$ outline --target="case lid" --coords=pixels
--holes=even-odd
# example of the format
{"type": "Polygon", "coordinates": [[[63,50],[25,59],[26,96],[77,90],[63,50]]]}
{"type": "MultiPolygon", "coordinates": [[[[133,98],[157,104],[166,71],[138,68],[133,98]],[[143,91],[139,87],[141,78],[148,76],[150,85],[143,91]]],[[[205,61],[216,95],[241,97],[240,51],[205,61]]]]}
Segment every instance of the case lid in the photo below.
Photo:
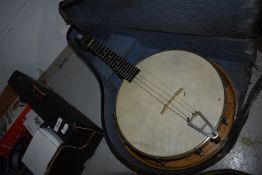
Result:
{"type": "Polygon", "coordinates": [[[122,28],[130,28],[134,29],[167,32],[171,32],[183,34],[207,36],[235,37],[240,38],[255,37],[258,30],[259,18],[261,10],[261,6],[259,0],[250,1],[242,0],[226,1],[208,0],[153,0],[106,0],[66,0],[60,3],[60,10],[61,14],[67,22],[75,26],[83,32],[87,26],[92,25],[112,26],[122,28]]]}

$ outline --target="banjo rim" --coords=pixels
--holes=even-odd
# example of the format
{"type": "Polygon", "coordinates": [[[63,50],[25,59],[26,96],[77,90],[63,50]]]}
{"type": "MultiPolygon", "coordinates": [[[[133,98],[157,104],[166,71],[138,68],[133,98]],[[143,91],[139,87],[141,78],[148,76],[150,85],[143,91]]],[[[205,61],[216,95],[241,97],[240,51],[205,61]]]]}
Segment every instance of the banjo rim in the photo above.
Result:
{"type": "MultiPolygon", "coordinates": [[[[167,161],[169,160],[174,161],[180,159],[182,159],[193,153],[199,148],[204,147],[207,145],[209,145],[211,141],[213,140],[208,137],[198,145],[190,150],[184,153],[178,155],[165,157],[157,156],[150,155],[141,151],[137,149],[131,144],[128,141],[124,136],[120,129],[120,128],[117,122],[117,117],[115,117],[115,120],[117,128],[117,132],[119,135],[121,140],[125,147],[130,153],[141,161],[140,159],[146,158],[146,160],[153,161],[160,160],[167,161]]],[[[212,61],[201,57],[203,59],[209,63],[215,69],[221,80],[223,85],[224,95],[224,106],[220,118],[215,127],[217,129],[220,127],[222,118],[224,113],[226,109],[225,107],[227,104],[227,99],[226,90],[225,86],[229,85],[232,92],[232,97],[234,102],[233,111],[234,111],[233,118],[234,118],[235,118],[235,114],[237,110],[237,108],[236,97],[237,97],[235,89],[232,82],[228,76],[222,68],[212,61]]],[[[229,131],[227,131],[227,136],[228,136],[234,123],[234,119],[233,120],[231,124],[229,131]]],[[[211,156],[213,155],[220,150],[223,146],[219,147],[221,148],[216,149],[216,150],[211,156]]],[[[151,164],[152,166],[152,162],[148,164],[151,164]]],[[[156,168],[162,168],[160,167],[156,166],[158,167],[156,168]]],[[[164,169],[166,168],[161,167],[164,169]]],[[[146,163],[143,161],[142,161],[142,162],[146,163]]],[[[154,164],[153,167],[155,166],[154,164]]]]}

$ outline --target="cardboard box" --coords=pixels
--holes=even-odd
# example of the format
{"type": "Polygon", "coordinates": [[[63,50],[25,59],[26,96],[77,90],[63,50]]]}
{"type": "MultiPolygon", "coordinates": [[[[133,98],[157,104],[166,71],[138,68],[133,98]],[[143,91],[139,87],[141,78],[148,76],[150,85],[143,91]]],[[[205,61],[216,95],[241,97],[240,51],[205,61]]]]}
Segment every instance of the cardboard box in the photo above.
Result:
{"type": "Polygon", "coordinates": [[[19,141],[25,137],[28,134],[23,124],[26,115],[31,109],[27,104],[23,103],[17,98],[16,94],[9,85],[4,90],[0,95],[0,149],[0,156],[7,158],[9,158],[10,155],[12,151],[19,141]]]}
{"type": "Polygon", "coordinates": [[[80,174],[84,167],[84,162],[92,156],[97,147],[104,135],[103,131],[79,111],[44,84],[34,80],[26,75],[16,70],[8,81],[9,84],[23,100],[31,106],[38,115],[42,118],[52,131],[46,132],[41,128],[41,134],[37,129],[30,144],[22,160],[27,167],[35,174],[41,174],[45,172],[47,174],[80,174]]]}
{"type": "Polygon", "coordinates": [[[47,169],[49,163],[52,158],[60,145],[63,141],[50,129],[39,128],[35,133],[24,155],[22,159],[22,162],[30,169],[33,174],[38,175],[43,175],[47,169]]]}

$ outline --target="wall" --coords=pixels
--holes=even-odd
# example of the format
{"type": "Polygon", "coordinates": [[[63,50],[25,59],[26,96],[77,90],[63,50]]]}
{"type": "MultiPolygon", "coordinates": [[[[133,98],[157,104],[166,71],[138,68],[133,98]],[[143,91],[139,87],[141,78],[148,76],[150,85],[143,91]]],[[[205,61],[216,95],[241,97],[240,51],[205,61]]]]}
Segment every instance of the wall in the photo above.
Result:
{"type": "Polygon", "coordinates": [[[67,44],[65,38],[68,27],[58,13],[58,6],[59,0],[42,0],[38,1],[34,0],[7,0],[9,1],[0,0],[1,5],[0,8],[0,81],[0,92],[2,90],[13,71],[17,69],[25,73],[34,78],[38,78],[42,71],[44,71],[52,62],[67,44]]]}

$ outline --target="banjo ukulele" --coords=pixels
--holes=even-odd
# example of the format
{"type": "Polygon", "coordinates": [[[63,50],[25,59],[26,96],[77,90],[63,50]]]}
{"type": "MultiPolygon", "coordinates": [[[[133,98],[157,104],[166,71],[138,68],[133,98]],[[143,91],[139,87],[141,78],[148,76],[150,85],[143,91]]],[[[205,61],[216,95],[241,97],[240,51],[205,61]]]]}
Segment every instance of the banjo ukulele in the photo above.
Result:
{"type": "MultiPolygon", "coordinates": [[[[114,119],[117,136],[112,137],[109,135],[107,139],[113,142],[116,138],[120,140],[122,144],[121,148],[129,154],[135,162],[128,160],[122,161],[132,169],[139,172],[157,172],[157,174],[180,173],[187,173],[196,170],[215,156],[223,147],[231,130],[234,120],[236,108],[236,96],[232,83],[224,71],[217,65],[191,52],[179,50],[164,51],[153,55],[143,60],[136,65],[131,64],[124,58],[118,55],[97,41],[89,35],[85,35],[78,41],[83,49],[92,53],[98,57],[112,69],[120,78],[124,80],[118,90],[115,106],[114,119]]],[[[119,152],[117,157],[121,160],[126,158],[119,152]]],[[[118,152],[118,148],[114,147],[114,152],[118,152]]]]}

